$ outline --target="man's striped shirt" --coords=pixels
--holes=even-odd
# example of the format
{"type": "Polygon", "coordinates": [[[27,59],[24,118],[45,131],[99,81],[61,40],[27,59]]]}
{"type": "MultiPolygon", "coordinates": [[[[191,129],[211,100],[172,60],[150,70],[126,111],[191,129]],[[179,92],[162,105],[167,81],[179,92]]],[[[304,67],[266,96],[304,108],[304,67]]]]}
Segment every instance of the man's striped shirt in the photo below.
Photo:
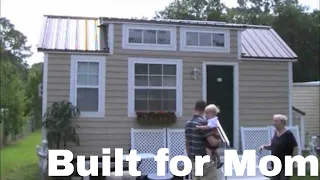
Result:
{"type": "Polygon", "coordinates": [[[206,145],[206,137],[213,134],[211,130],[200,130],[196,129],[196,125],[207,125],[207,121],[202,118],[202,117],[198,115],[194,115],[191,120],[190,120],[186,123],[185,130],[185,136],[188,149],[187,148],[188,156],[191,160],[195,160],[195,156],[203,156],[207,155],[206,151],[205,147],[206,149],[205,143],[206,145]]]}

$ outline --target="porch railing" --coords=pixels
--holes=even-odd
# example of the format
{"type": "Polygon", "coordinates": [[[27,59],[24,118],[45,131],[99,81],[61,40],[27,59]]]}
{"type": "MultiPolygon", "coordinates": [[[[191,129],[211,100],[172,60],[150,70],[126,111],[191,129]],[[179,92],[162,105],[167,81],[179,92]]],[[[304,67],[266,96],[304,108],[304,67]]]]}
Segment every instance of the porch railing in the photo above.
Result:
{"type": "Polygon", "coordinates": [[[223,144],[225,149],[230,147],[230,143],[229,139],[224,130],[220,124],[219,122],[218,126],[219,126],[218,130],[219,128],[219,133],[220,133],[223,144]]]}

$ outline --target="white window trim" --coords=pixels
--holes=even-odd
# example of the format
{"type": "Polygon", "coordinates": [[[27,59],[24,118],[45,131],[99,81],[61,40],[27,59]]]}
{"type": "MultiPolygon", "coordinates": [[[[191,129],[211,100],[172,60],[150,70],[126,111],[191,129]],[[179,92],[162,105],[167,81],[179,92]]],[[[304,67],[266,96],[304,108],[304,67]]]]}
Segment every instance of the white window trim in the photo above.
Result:
{"type": "Polygon", "coordinates": [[[181,51],[198,52],[207,52],[226,53],[230,53],[230,30],[210,29],[206,28],[206,29],[192,28],[180,28],[180,49],[181,51]],[[225,46],[224,48],[220,47],[210,47],[192,46],[187,46],[186,43],[186,33],[188,32],[207,33],[221,33],[225,35],[225,46]]]}
{"type": "Polygon", "coordinates": [[[176,35],[176,27],[164,27],[153,25],[137,25],[123,24],[122,27],[122,48],[125,49],[145,50],[158,50],[175,51],[177,50],[176,35]],[[146,30],[163,30],[170,31],[170,39],[171,37],[170,45],[158,44],[142,44],[144,43],[139,44],[129,43],[129,29],[131,29],[132,28],[146,30]]]}
{"type": "Polygon", "coordinates": [[[81,111],[80,117],[105,117],[105,85],[106,87],[105,81],[106,61],[106,57],[104,56],[98,56],[78,55],[72,55],[71,57],[71,61],[70,82],[70,102],[72,102],[76,107],[77,105],[77,100],[76,102],[77,97],[77,93],[76,88],[77,88],[76,84],[77,80],[77,63],[80,62],[98,62],[99,64],[99,86],[98,95],[99,93],[98,101],[99,99],[98,108],[98,112],[89,112],[81,111]]]}
{"type": "Polygon", "coordinates": [[[176,113],[177,117],[182,117],[183,112],[182,111],[182,85],[183,75],[182,71],[183,67],[182,60],[180,59],[172,59],[152,58],[137,58],[129,57],[128,60],[128,117],[136,117],[136,114],[134,110],[134,101],[135,97],[134,96],[134,76],[135,78],[134,71],[134,65],[137,63],[158,64],[173,64],[177,66],[176,77],[177,75],[176,102],[176,113]]]}

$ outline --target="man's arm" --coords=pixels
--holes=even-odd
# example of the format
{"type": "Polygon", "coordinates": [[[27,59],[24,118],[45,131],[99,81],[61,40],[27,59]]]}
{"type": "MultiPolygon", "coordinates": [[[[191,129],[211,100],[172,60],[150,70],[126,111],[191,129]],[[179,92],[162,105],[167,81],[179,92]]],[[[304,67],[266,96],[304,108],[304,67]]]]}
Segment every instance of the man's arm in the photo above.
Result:
{"type": "Polygon", "coordinates": [[[210,127],[206,125],[202,126],[196,125],[196,129],[205,130],[209,130],[210,128],[210,127]]]}

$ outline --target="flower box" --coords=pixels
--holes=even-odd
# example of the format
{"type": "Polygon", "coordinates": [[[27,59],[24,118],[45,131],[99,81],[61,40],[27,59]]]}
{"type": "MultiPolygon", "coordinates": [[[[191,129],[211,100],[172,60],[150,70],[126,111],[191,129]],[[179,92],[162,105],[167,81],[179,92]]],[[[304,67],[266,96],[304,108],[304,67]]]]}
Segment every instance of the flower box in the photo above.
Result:
{"type": "Polygon", "coordinates": [[[166,112],[161,111],[157,112],[136,112],[136,119],[139,124],[150,125],[156,125],[167,124],[171,124],[175,123],[177,118],[175,112],[166,112]]]}

